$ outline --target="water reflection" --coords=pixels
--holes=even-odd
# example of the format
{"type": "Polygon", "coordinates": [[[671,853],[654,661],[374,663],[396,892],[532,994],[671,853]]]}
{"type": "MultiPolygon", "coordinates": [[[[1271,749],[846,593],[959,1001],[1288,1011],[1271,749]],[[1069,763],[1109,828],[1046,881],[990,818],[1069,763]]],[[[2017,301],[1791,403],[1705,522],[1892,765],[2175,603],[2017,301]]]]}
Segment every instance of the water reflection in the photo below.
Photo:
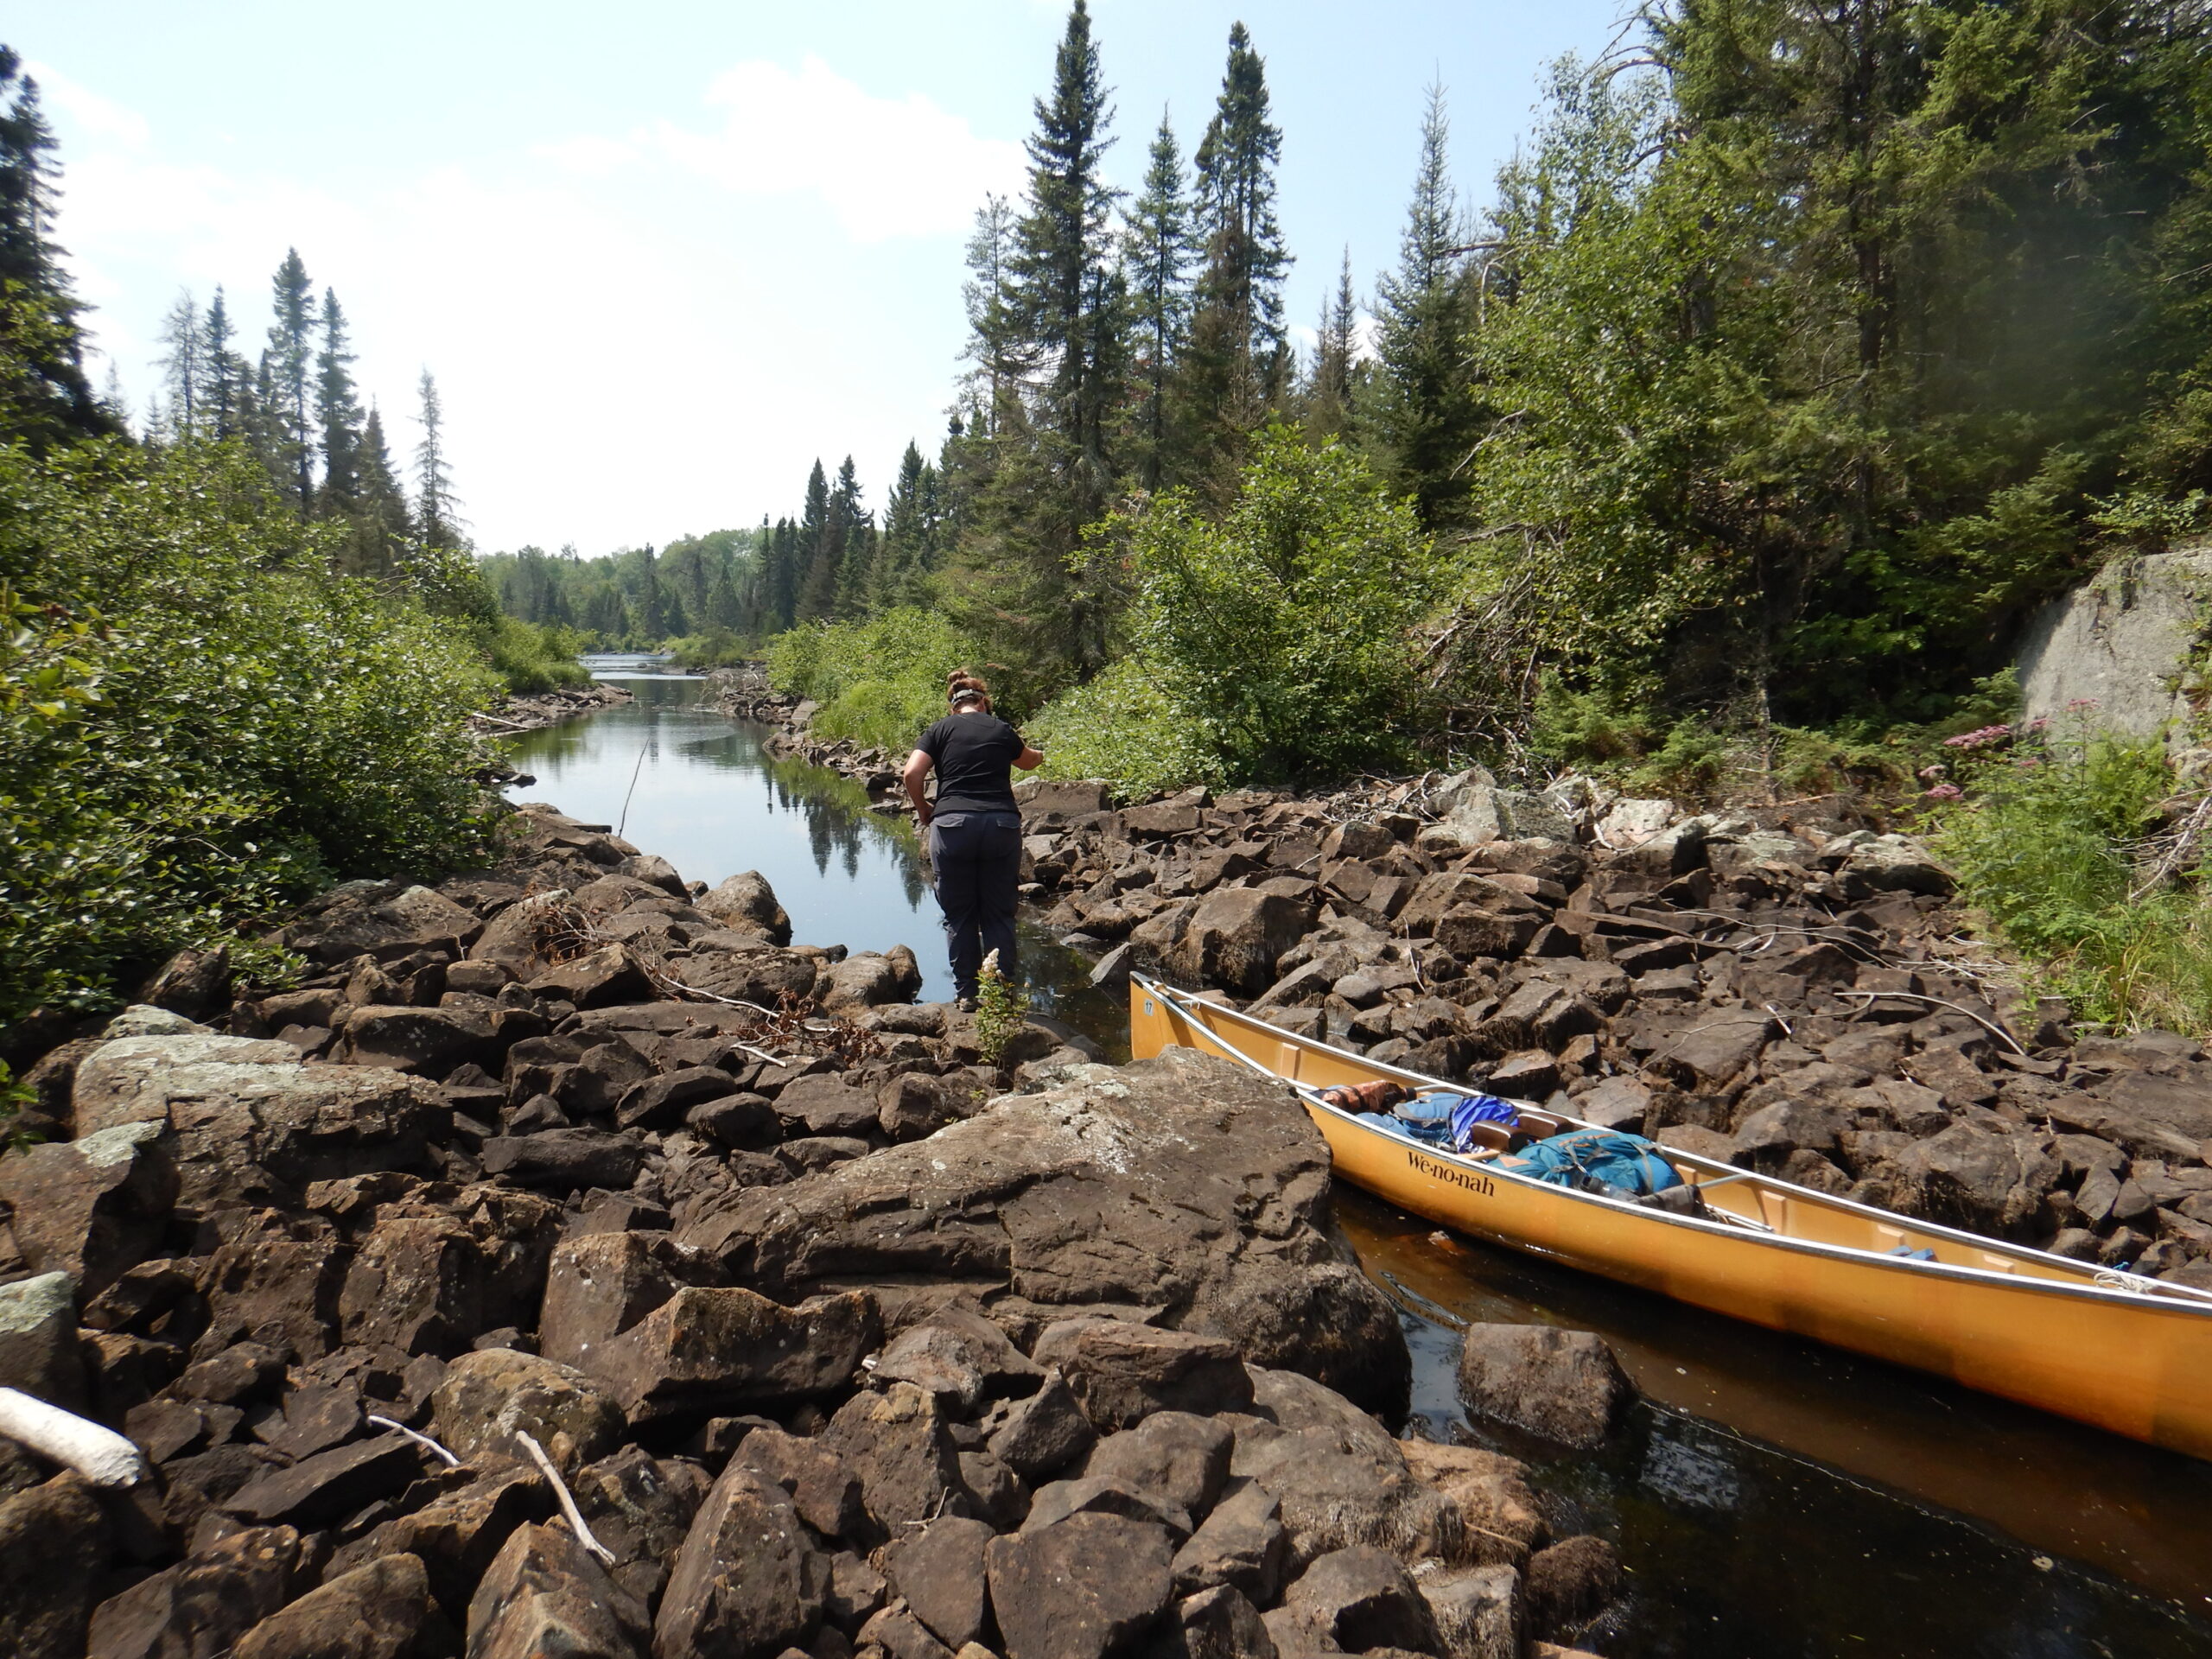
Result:
{"type": "MultiPolygon", "coordinates": [[[[907,944],[924,968],[925,999],[949,999],[953,991],[937,907],[923,873],[916,834],[908,821],[871,812],[864,789],[825,769],[770,755],[762,745],[767,733],[701,708],[699,677],[636,671],[639,659],[597,659],[594,671],[632,691],[636,701],[512,740],[508,758],[537,782],[509,791],[518,799],[543,800],[584,821],[620,825],[632,843],[667,859],[689,880],[715,883],[741,870],[759,869],[792,918],[795,943],[870,951],[907,944]]],[[[1088,961],[1026,920],[1020,930],[1020,962],[1036,1007],[1086,1030],[1121,1059],[1128,1057],[1126,1011],[1119,997],[1090,990],[1088,961]]]]}
{"type": "Polygon", "coordinates": [[[1478,1440],[1535,1462],[1538,1483],[1580,1522],[1613,1539],[1643,1595],[1633,1633],[1605,1650],[1613,1659],[1750,1659],[1820,1655],[2171,1656],[2212,1654],[2212,1467],[1877,1362],[1731,1320],[1436,1229],[1357,1191],[1338,1187],[1337,1217],[1368,1272],[1401,1306],[1414,1359],[1414,1414],[1431,1438],[1478,1440]],[[1455,1397],[1458,1330],[1472,1320],[1550,1324],[1599,1331],[1611,1343],[1645,1400],[1621,1440],[1601,1457],[1559,1459],[1543,1447],[1471,1429],[1455,1397]]]}

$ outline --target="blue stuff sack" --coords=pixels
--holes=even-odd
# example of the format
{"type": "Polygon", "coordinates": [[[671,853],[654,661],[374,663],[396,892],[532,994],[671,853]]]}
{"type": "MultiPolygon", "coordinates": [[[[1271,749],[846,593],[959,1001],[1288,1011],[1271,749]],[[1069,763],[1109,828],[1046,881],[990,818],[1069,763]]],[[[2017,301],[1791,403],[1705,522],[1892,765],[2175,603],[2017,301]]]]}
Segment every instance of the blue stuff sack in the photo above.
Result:
{"type": "Polygon", "coordinates": [[[1519,1128],[1519,1112],[1511,1103],[1485,1094],[1462,1096],[1451,1112],[1450,1142],[1455,1150],[1465,1152],[1473,1147],[1472,1130],[1477,1124],[1495,1124],[1510,1131],[1519,1128]]]}
{"type": "Polygon", "coordinates": [[[1681,1178],[1654,1142],[1640,1135],[1599,1129],[1575,1130],[1530,1144],[1508,1165],[1550,1184],[1636,1197],[1656,1193],[1682,1185],[1681,1178]]]}
{"type": "Polygon", "coordinates": [[[1445,1124],[1449,1122],[1455,1109],[1469,1098],[1465,1094],[1452,1091],[1433,1090],[1414,1096],[1394,1109],[1395,1114],[1402,1119],[1418,1124],[1445,1124]]]}

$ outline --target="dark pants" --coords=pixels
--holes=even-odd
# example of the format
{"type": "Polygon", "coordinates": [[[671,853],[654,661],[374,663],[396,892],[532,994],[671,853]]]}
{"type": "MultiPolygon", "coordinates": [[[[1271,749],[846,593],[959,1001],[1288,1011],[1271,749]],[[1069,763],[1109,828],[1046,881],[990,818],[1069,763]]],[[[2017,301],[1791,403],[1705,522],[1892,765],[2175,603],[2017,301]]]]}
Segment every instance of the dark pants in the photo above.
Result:
{"type": "Polygon", "coordinates": [[[930,829],[930,849],[937,896],[943,915],[957,996],[975,996],[979,971],[986,952],[996,950],[1001,974],[1011,980],[1014,972],[1016,906],[1020,861],[1020,822],[1015,814],[956,812],[936,818],[930,829]]]}

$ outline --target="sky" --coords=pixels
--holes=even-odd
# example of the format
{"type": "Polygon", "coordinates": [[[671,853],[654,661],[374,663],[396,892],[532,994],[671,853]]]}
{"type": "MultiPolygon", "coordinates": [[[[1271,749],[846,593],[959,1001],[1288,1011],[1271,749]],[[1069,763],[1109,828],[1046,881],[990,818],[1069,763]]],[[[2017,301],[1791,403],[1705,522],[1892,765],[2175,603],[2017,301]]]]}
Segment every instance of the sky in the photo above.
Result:
{"type": "MultiPolygon", "coordinates": [[[[620,9],[554,0],[386,0],[372,9],[163,0],[29,0],[4,37],[33,67],[61,148],[59,224],[94,336],[140,414],[158,383],[161,321],[181,293],[224,289],[250,355],[267,327],[270,274],[296,246],[317,288],[334,288],[353,326],[359,377],[403,457],[417,441],[416,381],[425,366],[437,376],[456,491],[480,550],[573,544],[587,556],[797,512],[808,467],[852,454],[873,508],[910,439],[933,454],[961,369],[963,247],[987,193],[1020,194],[1027,137],[1067,12],[1060,0],[887,0],[882,3],[641,0],[620,9]]],[[[1620,35],[1622,0],[1367,0],[1363,5],[1096,0],[1093,30],[1118,113],[1108,174],[1134,187],[1163,109],[1188,156],[1213,108],[1230,23],[1242,17],[1262,56],[1282,144],[1279,213],[1294,257],[1288,312],[1307,340],[1346,249],[1363,297],[1395,258],[1427,86],[1446,89],[1455,182],[1478,205],[1532,123],[1548,64],[1564,54],[1598,56],[1620,35]]]]}

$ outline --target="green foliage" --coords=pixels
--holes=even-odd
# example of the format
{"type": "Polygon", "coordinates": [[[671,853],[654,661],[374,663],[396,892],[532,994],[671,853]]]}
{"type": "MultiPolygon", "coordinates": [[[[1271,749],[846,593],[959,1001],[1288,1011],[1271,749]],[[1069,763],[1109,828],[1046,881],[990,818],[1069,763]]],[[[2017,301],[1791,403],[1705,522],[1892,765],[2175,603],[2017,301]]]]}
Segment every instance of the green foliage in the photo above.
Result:
{"type": "Polygon", "coordinates": [[[15,1077],[11,1070],[4,1061],[0,1061],[0,1152],[20,1149],[32,1142],[36,1137],[17,1128],[15,1121],[22,1110],[35,1104],[35,1095],[29,1086],[15,1077]]]}
{"type": "Polygon", "coordinates": [[[1192,713],[1217,742],[1230,777],[1275,779],[1330,775],[1402,759],[1422,713],[1416,625],[1435,603],[1446,572],[1407,505],[1385,498],[1357,458],[1335,442],[1312,450],[1290,429],[1276,426],[1263,436],[1233,505],[1218,523],[1208,520],[1190,495],[1173,493],[1126,524],[1136,599],[1130,630],[1138,657],[1151,666],[1170,702],[1192,713]]]}
{"type": "Polygon", "coordinates": [[[2161,746],[2075,734],[2051,743],[1998,726],[1956,741],[1954,777],[1964,784],[1964,798],[1939,807],[1934,847],[1959,875],[1961,899],[1984,918],[1995,935],[2028,957],[2051,986],[2071,999],[2080,1018],[2126,1029],[2156,1024],[2201,1035],[2212,1028],[2212,905],[2197,880],[2152,882],[2143,868],[2159,804],[2175,785],[2161,746]]]}
{"type": "Polygon", "coordinates": [[[1061,779],[1099,779],[1111,783],[1122,798],[1135,799],[1200,784],[1218,787],[1229,781],[1220,747],[1203,719],[1175,703],[1152,668],[1135,658],[1123,658],[1089,683],[1070,690],[1045,707],[1026,728],[1030,741],[1047,756],[1041,775],[1061,779]]]}
{"type": "Polygon", "coordinates": [[[1012,982],[1001,970],[996,950],[988,954],[978,973],[976,1019],[978,1051],[985,1064],[996,1066],[1022,1025],[1030,1008],[1027,989],[1012,982]]]}
{"type": "Polygon", "coordinates": [[[264,474],[242,446],[211,444],[150,454],[105,444],[35,458],[19,448],[0,448],[0,580],[11,588],[12,625],[0,664],[0,1024],[41,1006],[92,1009],[111,1001],[116,980],[177,948],[224,938],[238,920],[340,876],[423,870],[481,855],[487,832],[465,718],[493,692],[465,626],[435,617],[408,593],[328,574],[322,528],[305,529],[272,498],[264,474]]]}
{"type": "MultiPolygon", "coordinates": [[[[980,664],[976,644],[940,615],[912,608],[896,608],[861,622],[816,624],[794,629],[771,641],[766,652],[769,677],[775,688],[813,699],[821,706],[812,722],[815,732],[896,752],[911,748],[925,728],[946,713],[945,678],[956,668],[980,664]]],[[[995,695],[995,706],[1009,719],[1014,716],[1005,697],[995,695]]]]}
{"type": "Polygon", "coordinates": [[[710,627],[701,632],[667,640],[665,646],[679,666],[695,671],[737,666],[757,658],[760,654],[750,640],[726,628],[710,627]]]}
{"type": "Polygon", "coordinates": [[[582,641],[574,631],[556,626],[535,626],[503,614],[479,626],[479,639],[493,670],[510,694],[524,695],[588,685],[591,677],[576,658],[582,641]]]}

